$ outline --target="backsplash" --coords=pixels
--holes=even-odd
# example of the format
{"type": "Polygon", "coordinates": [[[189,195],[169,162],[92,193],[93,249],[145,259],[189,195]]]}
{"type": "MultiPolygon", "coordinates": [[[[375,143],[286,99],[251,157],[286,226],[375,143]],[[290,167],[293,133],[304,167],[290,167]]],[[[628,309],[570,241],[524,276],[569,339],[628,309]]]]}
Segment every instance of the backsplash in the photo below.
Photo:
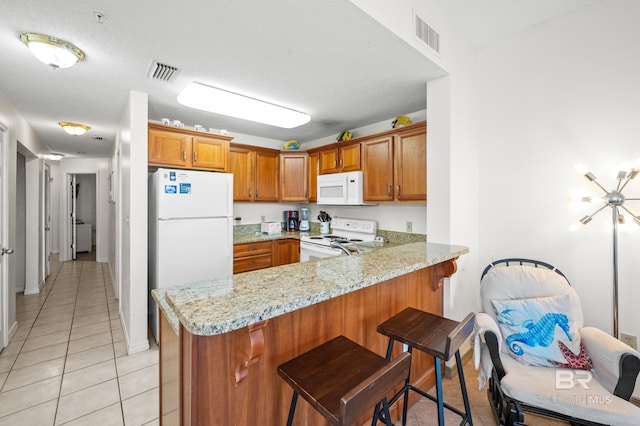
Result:
{"type": "MultiPolygon", "coordinates": [[[[424,234],[411,233],[383,230],[379,229],[377,234],[386,237],[391,243],[404,244],[416,242],[422,242],[426,241],[426,235],[424,234]]],[[[259,233],[260,233],[260,223],[255,224],[234,225],[233,230],[233,236],[249,235],[259,233]]],[[[320,234],[320,222],[310,222],[311,229],[310,234],[320,234]]]]}

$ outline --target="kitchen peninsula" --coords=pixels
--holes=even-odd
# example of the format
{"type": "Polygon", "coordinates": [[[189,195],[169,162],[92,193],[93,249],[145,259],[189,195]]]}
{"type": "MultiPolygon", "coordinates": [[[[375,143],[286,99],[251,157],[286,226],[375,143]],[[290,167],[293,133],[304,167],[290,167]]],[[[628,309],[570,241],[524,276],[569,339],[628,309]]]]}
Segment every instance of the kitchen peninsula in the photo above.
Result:
{"type": "MultiPolygon", "coordinates": [[[[292,390],[278,377],[276,366],[338,335],[342,334],[380,354],[384,354],[388,340],[376,332],[376,325],[409,306],[442,315],[442,279],[456,272],[456,258],[469,251],[466,247],[419,242],[371,251],[359,256],[342,256],[311,262],[292,264],[184,285],[155,290],[153,294],[162,312],[160,326],[160,398],[161,420],[163,425],[266,424],[285,424],[292,390]]],[[[411,373],[414,382],[427,388],[433,383],[433,359],[416,351],[411,373]]],[[[304,403],[299,403],[296,424],[325,424],[324,420],[304,403]]]]}

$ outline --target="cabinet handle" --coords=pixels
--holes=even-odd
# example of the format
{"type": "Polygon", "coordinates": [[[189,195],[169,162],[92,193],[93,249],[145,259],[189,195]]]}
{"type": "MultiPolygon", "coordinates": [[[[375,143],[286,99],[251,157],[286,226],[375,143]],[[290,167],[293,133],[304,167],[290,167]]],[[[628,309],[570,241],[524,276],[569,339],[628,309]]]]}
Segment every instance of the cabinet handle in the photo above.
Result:
{"type": "Polygon", "coordinates": [[[397,187],[397,195],[400,196],[401,194],[401,187],[399,184],[397,187]]]}
{"type": "Polygon", "coordinates": [[[337,160],[334,160],[334,168],[337,168],[338,165],[337,160]]]}
{"type": "Polygon", "coordinates": [[[392,196],[392,185],[388,185],[388,195],[391,196],[392,196]]]}
{"type": "Polygon", "coordinates": [[[255,195],[255,197],[258,198],[259,196],[259,192],[256,188],[255,195]]]}
{"type": "Polygon", "coordinates": [[[308,191],[309,190],[305,189],[304,197],[305,199],[308,198],[308,191]]]}
{"type": "Polygon", "coordinates": [[[197,162],[197,151],[195,151],[193,152],[194,158],[194,162],[197,162]]]}
{"type": "Polygon", "coordinates": [[[258,249],[254,246],[250,247],[249,246],[248,251],[254,251],[258,249]]]}
{"type": "Polygon", "coordinates": [[[186,161],[187,157],[187,153],[185,149],[183,152],[183,161],[186,161]]]}
{"type": "Polygon", "coordinates": [[[250,198],[252,194],[252,192],[249,188],[248,193],[248,197],[250,198]]]}
{"type": "Polygon", "coordinates": [[[341,157],[340,162],[340,166],[342,169],[344,161],[341,157]]]}

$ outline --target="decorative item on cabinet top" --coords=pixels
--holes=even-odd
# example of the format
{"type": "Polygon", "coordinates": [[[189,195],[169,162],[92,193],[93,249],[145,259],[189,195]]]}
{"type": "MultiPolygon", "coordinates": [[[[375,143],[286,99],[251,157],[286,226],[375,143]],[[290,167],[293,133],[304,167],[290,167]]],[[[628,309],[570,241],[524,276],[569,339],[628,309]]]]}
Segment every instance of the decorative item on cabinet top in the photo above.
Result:
{"type": "Polygon", "coordinates": [[[293,139],[295,140],[290,140],[285,143],[284,146],[284,150],[298,150],[300,147],[298,140],[293,139]]]}

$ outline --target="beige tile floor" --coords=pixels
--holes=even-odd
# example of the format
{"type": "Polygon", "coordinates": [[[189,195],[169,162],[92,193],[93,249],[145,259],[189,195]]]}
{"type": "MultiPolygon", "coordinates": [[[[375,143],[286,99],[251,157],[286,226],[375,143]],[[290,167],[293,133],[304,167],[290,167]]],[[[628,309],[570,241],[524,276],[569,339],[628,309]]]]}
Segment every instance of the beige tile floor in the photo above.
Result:
{"type": "Polygon", "coordinates": [[[127,356],[118,311],[118,302],[114,297],[107,265],[90,261],[57,262],[53,258],[51,274],[40,295],[17,295],[16,312],[19,328],[9,344],[0,354],[0,426],[47,425],[157,425],[159,401],[158,376],[158,348],[154,344],[149,351],[127,356]]]}

